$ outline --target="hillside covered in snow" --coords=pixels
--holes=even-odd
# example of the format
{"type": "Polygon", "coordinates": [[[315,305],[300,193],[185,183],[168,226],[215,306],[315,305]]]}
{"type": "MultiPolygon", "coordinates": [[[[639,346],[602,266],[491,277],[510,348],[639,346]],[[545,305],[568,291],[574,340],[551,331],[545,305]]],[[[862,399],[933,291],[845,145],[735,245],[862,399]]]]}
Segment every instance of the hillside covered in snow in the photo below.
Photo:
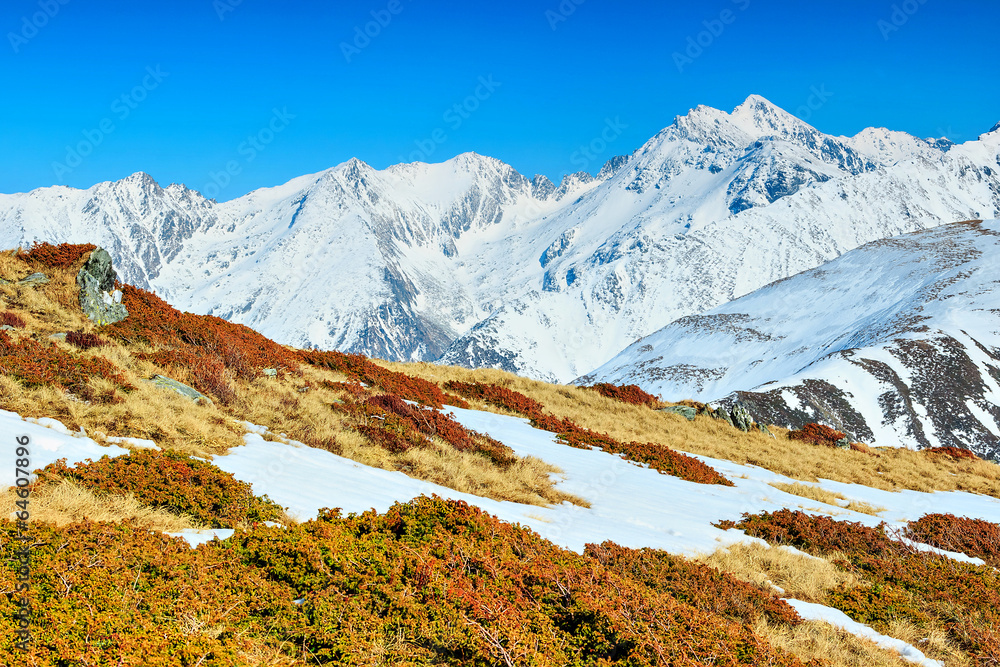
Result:
{"type": "Polygon", "coordinates": [[[921,448],[946,445],[971,449],[981,456],[996,459],[1000,453],[1000,221],[955,223],[869,243],[817,268],[777,282],[703,314],[682,318],[636,343],[580,381],[635,383],[669,400],[740,401],[768,423],[798,426],[821,419],[875,445],[921,448]]]}

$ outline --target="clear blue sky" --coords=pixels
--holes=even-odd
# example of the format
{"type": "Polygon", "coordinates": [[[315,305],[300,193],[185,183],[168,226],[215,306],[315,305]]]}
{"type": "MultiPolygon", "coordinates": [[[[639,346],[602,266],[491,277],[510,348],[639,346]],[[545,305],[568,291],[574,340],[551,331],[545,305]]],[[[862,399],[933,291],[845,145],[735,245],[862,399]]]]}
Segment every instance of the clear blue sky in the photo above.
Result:
{"type": "Polygon", "coordinates": [[[16,192],[59,183],[82,188],[144,170],[163,184],[179,181],[201,191],[215,180],[220,201],[357,157],[379,168],[416,158],[436,163],[468,150],[497,157],[529,176],[542,172],[554,180],[583,166],[594,173],[608,157],[629,153],[690,108],[702,103],[728,110],[756,92],[831,134],[851,134],[871,125],[962,141],[974,138],[1000,120],[1000,39],[1000,4],[993,0],[832,1],[730,0],[675,2],[624,0],[508,0],[501,2],[418,0],[148,0],[5,0],[0,11],[0,192],[16,192]],[[578,150],[603,134],[613,139],[587,159],[578,150]]]}

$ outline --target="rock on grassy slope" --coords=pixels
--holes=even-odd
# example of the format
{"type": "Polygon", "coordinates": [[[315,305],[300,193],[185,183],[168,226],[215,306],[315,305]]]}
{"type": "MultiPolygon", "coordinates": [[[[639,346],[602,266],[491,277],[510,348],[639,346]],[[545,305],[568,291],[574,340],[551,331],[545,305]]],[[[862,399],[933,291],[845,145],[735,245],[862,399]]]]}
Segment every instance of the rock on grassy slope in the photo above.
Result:
{"type": "Polygon", "coordinates": [[[870,243],[820,267],[770,285],[702,315],[683,318],[625,349],[620,355],[579,380],[637,384],[667,399],[695,398],[704,401],[743,402],[761,421],[794,427],[821,420],[873,445],[919,448],[950,446],[966,448],[985,458],[1000,458],[1000,221],[955,223],[870,243]]]}

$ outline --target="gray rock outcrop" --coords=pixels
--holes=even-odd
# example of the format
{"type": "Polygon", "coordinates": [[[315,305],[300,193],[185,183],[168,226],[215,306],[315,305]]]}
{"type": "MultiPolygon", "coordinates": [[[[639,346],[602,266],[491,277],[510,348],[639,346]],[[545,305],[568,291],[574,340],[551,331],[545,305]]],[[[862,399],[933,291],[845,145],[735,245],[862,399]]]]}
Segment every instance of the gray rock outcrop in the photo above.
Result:
{"type": "Polygon", "coordinates": [[[80,289],[80,306],[90,320],[100,325],[108,325],[125,319],[128,315],[126,308],[120,303],[121,293],[115,290],[116,275],[113,269],[110,255],[102,248],[98,248],[93,251],[77,276],[77,283],[80,289]]]}
{"type": "Polygon", "coordinates": [[[36,272],[18,281],[18,285],[24,285],[36,287],[37,286],[49,283],[50,281],[49,277],[45,274],[40,272],[36,272]]]}
{"type": "Polygon", "coordinates": [[[212,400],[207,396],[189,386],[167,377],[160,375],[155,375],[147,381],[160,388],[173,391],[196,402],[203,401],[212,404],[212,400]]]}
{"type": "Polygon", "coordinates": [[[690,421],[694,421],[697,413],[697,409],[693,407],[681,406],[668,406],[659,410],[662,412],[680,415],[690,421]]]}
{"type": "Polygon", "coordinates": [[[739,404],[734,406],[731,413],[733,424],[735,427],[745,432],[749,432],[753,426],[754,421],[749,411],[742,405],[739,404]]]}

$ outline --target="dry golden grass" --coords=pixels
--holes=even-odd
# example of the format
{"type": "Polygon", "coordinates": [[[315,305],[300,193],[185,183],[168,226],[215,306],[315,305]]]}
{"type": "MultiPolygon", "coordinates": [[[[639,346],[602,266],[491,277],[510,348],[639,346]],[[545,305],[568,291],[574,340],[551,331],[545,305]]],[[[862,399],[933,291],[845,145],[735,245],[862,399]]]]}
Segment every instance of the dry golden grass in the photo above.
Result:
{"type": "Polygon", "coordinates": [[[957,646],[948,636],[947,630],[938,624],[931,627],[920,628],[910,622],[898,619],[890,622],[883,634],[902,640],[914,646],[920,650],[929,658],[941,661],[948,667],[967,667],[974,664],[974,660],[957,646]]]}
{"type": "Polygon", "coordinates": [[[811,557],[788,549],[766,546],[756,543],[739,543],[719,550],[710,555],[702,556],[699,560],[770,592],[776,586],[783,590],[785,596],[812,602],[822,602],[830,590],[842,585],[852,587],[857,583],[856,577],[837,568],[830,560],[811,557]]]}
{"type": "MultiPolygon", "coordinates": [[[[495,383],[525,394],[540,402],[557,417],[568,417],[580,425],[626,441],[656,442],[680,451],[759,466],[794,479],[813,482],[822,478],[887,490],[943,491],[958,490],[1000,497],[1000,465],[985,461],[953,460],[946,457],[929,458],[923,453],[900,449],[879,450],[878,456],[837,448],[819,447],[788,439],[785,429],[775,428],[776,438],[771,438],[758,432],[744,433],[721,421],[700,415],[693,423],[680,416],[660,412],[607,399],[594,391],[574,386],[547,384],[491,369],[469,369],[425,363],[398,363],[375,360],[384,366],[442,384],[448,380],[495,383]]],[[[475,404],[476,408],[500,413],[504,412],[482,404],[475,404]]]]}
{"type": "Polygon", "coordinates": [[[808,621],[794,627],[769,623],[763,617],[755,624],[754,631],[772,645],[785,650],[803,661],[817,659],[832,667],[900,667],[913,664],[903,660],[897,653],[884,650],[872,642],[838,629],[824,622],[808,621]]]}
{"type": "MultiPolygon", "coordinates": [[[[836,567],[832,562],[843,557],[837,553],[826,554],[825,558],[811,557],[785,548],[767,546],[756,543],[738,543],[697,559],[707,564],[769,592],[775,591],[775,586],[783,590],[782,596],[826,605],[827,593],[839,587],[853,587],[859,583],[855,576],[836,567]]],[[[828,652],[833,665],[860,665],[870,658],[877,664],[895,664],[891,654],[873,644],[837,630],[826,624],[808,623],[798,628],[779,627],[763,623],[756,629],[771,642],[806,660],[815,657],[826,657],[828,652]]],[[[938,625],[920,628],[907,621],[896,620],[877,630],[883,634],[905,641],[917,647],[929,657],[944,662],[947,666],[965,667],[972,664],[971,659],[949,639],[945,628],[938,625]]]]}
{"type": "Polygon", "coordinates": [[[841,494],[833,492],[814,486],[796,483],[792,484],[773,482],[771,486],[787,493],[824,503],[840,509],[844,509],[875,516],[886,509],[882,507],[876,507],[862,501],[851,501],[841,494]],[[844,500],[844,504],[837,502],[844,500]]]}
{"type": "MultiPolygon", "coordinates": [[[[31,494],[29,504],[31,520],[59,525],[79,522],[85,520],[111,522],[119,522],[129,519],[135,520],[140,527],[163,532],[178,532],[183,530],[204,528],[188,516],[181,516],[159,508],[153,508],[143,504],[130,495],[98,494],[64,479],[56,483],[41,485],[31,494]]],[[[7,489],[2,494],[4,507],[13,507],[17,498],[13,490],[7,489]]]]}
{"type": "MultiPolygon", "coordinates": [[[[321,447],[366,465],[403,472],[411,476],[463,492],[501,500],[540,505],[556,504],[566,501],[585,506],[586,501],[556,490],[551,476],[560,470],[538,459],[524,458],[505,471],[478,454],[457,451],[437,438],[431,448],[392,454],[373,444],[351,428],[330,406],[345,395],[322,387],[322,380],[341,381],[348,379],[336,373],[303,365],[301,373],[275,378],[261,377],[252,381],[228,378],[238,397],[230,406],[203,405],[143,381],[155,374],[168,374],[161,368],[136,356],[154,350],[140,343],[126,344],[111,339],[108,345],[83,352],[66,343],[47,339],[51,333],[78,331],[101,333],[79,309],[75,282],[76,268],[47,270],[51,283],[38,287],[0,285],[0,307],[19,313],[28,325],[23,329],[7,333],[16,339],[27,335],[83,357],[102,357],[117,366],[135,391],[118,391],[119,403],[93,403],[54,387],[26,388],[10,377],[0,374],[0,407],[28,417],[54,417],[75,432],[81,428],[99,441],[104,436],[131,437],[151,440],[164,449],[178,451],[194,456],[223,455],[231,448],[242,445],[245,430],[237,421],[248,421],[313,446],[321,447]]],[[[32,272],[9,252],[0,253],[0,275],[14,281],[32,272]]],[[[98,393],[115,389],[113,383],[101,378],[93,378],[89,385],[98,393]]]]}

